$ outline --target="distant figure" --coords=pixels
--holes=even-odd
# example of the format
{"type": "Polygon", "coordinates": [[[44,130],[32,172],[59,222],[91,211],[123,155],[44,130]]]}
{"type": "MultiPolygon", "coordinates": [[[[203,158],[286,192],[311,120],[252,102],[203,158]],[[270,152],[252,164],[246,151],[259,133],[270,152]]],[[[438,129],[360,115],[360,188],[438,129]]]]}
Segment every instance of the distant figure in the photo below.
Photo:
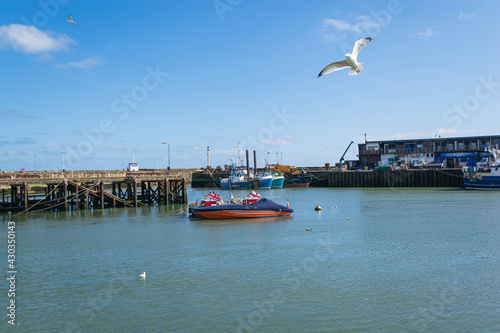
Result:
{"type": "Polygon", "coordinates": [[[69,17],[69,20],[66,22],[73,23],[76,25],[76,22],[74,21],[73,20],[71,16],[72,15],[67,16],[69,17]]]}
{"type": "Polygon", "coordinates": [[[347,75],[358,75],[364,67],[364,63],[357,63],[357,57],[361,49],[369,43],[373,38],[369,37],[360,39],[356,42],[353,49],[352,54],[348,53],[345,55],[346,59],[341,61],[331,63],[327,66],[319,73],[318,77],[346,68],[350,67],[351,69],[347,75]]]}

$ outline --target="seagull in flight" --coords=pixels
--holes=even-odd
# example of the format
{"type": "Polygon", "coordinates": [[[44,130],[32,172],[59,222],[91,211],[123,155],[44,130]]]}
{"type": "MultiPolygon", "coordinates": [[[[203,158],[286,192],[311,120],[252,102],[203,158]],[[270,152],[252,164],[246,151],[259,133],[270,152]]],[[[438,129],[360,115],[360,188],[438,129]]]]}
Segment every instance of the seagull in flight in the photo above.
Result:
{"type": "Polygon", "coordinates": [[[66,22],[73,23],[76,25],[76,22],[74,21],[73,20],[71,16],[72,15],[67,16],[69,17],[69,20],[66,22]]]}
{"type": "Polygon", "coordinates": [[[363,38],[357,41],[354,45],[353,49],[352,54],[348,53],[345,55],[346,59],[341,61],[331,63],[327,66],[319,73],[318,77],[346,68],[350,67],[351,69],[348,74],[351,75],[358,75],[364,67],[364,63],[358,63],[357,60],[358,55],[362,48],[368,44],[374,38],[370,37],[366,37],[368,38],[363,38]]]}

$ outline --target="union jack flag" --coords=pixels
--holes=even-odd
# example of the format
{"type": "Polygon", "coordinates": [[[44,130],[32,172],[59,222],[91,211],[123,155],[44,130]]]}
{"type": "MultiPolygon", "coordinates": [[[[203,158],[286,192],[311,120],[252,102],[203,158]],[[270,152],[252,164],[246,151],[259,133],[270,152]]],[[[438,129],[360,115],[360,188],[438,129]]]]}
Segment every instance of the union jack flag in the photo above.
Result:
{"type": "Polygon", "coordinates": [[[258,199],[261,198],[261,195],[255,192],[256,191],[252,191],[249,193],[251,197],[258,199]]]}
{"type": "Polygon", "coordinates": [[[217,200],[215,201],[221,200],[221,196],[217,193],[211,190],[208,193],[208,197],[213,200],[217,200]]]}

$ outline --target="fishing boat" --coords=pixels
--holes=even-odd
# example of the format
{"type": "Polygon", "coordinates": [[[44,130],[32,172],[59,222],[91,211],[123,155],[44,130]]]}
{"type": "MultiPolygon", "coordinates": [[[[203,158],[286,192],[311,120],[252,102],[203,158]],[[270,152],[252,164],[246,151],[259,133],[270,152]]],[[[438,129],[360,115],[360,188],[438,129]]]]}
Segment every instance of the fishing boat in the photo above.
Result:
{"type": "Polygon", "coordinates": [[[492,156],[492,161],[488,163],[481,164],[474,167],[464,167],[463,172],[464,185],[466,189],[471,190],[500,190],[500,162],[498,158],[498,149],[488,149],[492,156]]]}
{"type": "Polygon", "coordinates": [[[307,173],[305,169],[298,168],[294,166],[286,165],[274,164],[270,164],[266,166],[275,172],[284,176],[283,183],[283,187],[287,188],[290,187],[308,187],[310,184],[312,179],[312,175],[307,173]]]}
{"type": "Polygon", "coordinates": [[[251,189],[255,188],[264,189],[271,189],[273,179],[271,175],[259,177],[256,177],[252,172],[248,173],[245,167],[233,167],[232,171],[228,178],[222,178],[220,182],[220,186],[222,190],[241,189],[251,189]]]}
{"type": "Polygon", "coordinates": [[[293,209],[279,204],[271,200],[264,198],[262,198],[256,202],[248,204],[229,203],[225,204],[218,204],[210,206],[194,206],[189,209],[192,217],[196,217],[208,219],[231,219],[254,218],[284,217],[289,216],[293,213],[293,209]]]}
{"type": "Polygon", "coordinates": [[[284,186],[282,186],[286,188],[293,187],[309,187],[310,184],[312,179],[312,175],[304,173],[300,174],[296,174],[288,175],[287,176],[284,181],[284,186]]]}
{"type": "Polygon", "coordinates": [[[272,188],[283,188],[284,184],[285,178],[282,173],[274,172],[272,174],[273,181],[272,182],[272,188]]]}
{"type": "Polygon", "coordinates": [[[271,178],[272,179],[271,188],[282,188],[284,183],[285,178],[284,178],[283,174],[276,172],[269,171],[265,171],[263,172],[259,172],[255,175],[259,180],[271,178]]]}

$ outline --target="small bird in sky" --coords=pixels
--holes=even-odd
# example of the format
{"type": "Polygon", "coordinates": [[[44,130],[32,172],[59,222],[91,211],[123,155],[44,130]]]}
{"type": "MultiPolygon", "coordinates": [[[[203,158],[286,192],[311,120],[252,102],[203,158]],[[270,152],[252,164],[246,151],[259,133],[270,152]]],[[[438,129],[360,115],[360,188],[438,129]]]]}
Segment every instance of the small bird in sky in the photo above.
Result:
{"type": "Polygon", "coordinates": [[[73,23],[76,25],[76,24],[75,20],[74,22],[71,15],[68,16],[69,20],[66,22],[73,23]]]}
{"type": "Polygon", "coordinates": [[[360,39],[356,42],[353,49],[352,54],[348,53],[345,55],[346,59],[341,61],[331,63],[327,66],[319,73],[318,77],[346,68],[350,67],[351,69],[348,74],[351,75],[358,75],[364,67],[364,63],[358,63],[357,60],[358,55],[361,49],[369,43],[372,39],[374,38],[370,37],[360,39]]]}

